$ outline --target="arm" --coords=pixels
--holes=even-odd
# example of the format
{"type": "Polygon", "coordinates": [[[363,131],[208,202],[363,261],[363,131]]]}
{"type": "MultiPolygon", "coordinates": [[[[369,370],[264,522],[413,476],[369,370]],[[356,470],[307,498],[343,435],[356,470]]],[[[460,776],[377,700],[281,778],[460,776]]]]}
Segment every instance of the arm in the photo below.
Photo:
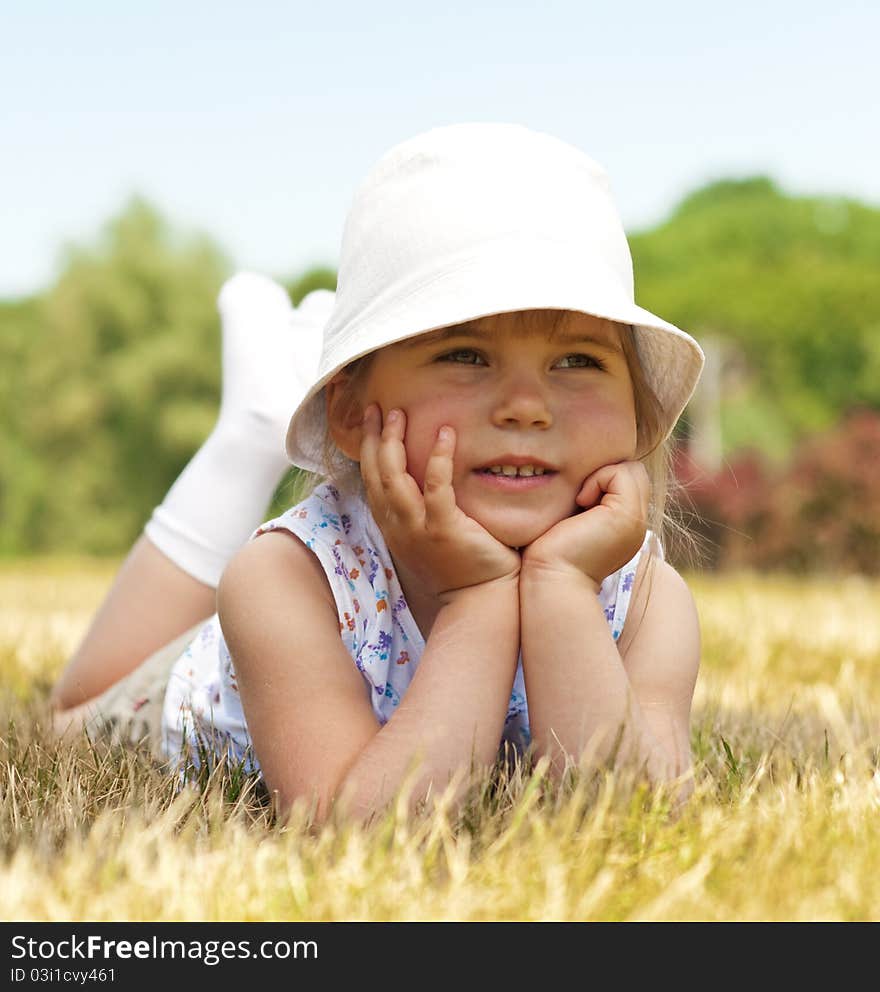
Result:
{"type": "Polygon", "coordinates": [[[264,535],[241,550],[224,573],[218,594],[221,623],[233,657],[250,734],[269,789],[276,791],[283,810],[299,797],[317,800],[317,814],[323,819],[335,799],[342,796],[351,812],[364,817],[383,806],[405,779],[415,759],[423,759],[413,784],[412,800],[420,799],[430,790],[442,792],[457,768],[487,765],[496,757],[518,653],[518,598],[516,578],[487,583],[449,598],[438,613],[415,677],[392,720],[380,728],[372,710],[367,686],[341,641],[335,604],[327,580],[316,558],[294,537],[278,533],[264,535]],[[491,627],[482,622],[488,613],[494,618],[491,627]]]}
{"type": "Polygon", "coordinates": [[[652,782],[671,781],[690,769],[689,716],[699,659],[698,619],[690,592],[672,567],[657,559],[641,570],[619,648],[611,636],[597,597],[601,581],[631,559],[644,540],[650,487],[643,465],[633,461],[602,467],[585,481],[576,501],[587,509],[558,523],[525,550],[520,581],[524,671],[533,735],[538,752],[552,754],[557,770],[567,755],[600,762],[637,763],[652,782]]]}
{"type": "MultiPolygon", "coordinates": [[[[577,758],[586,753],[599,762],[614,760],[641,764],[651,782],[664,782],[686,775],[691,767],[689,715],[699,663],[699,627],[693,599],[687,586],[671,566],[656,558],[641,568],[619,649],[612,638],[592,583],[524,569],[521,580],[524,671],[532,730],[539,753],[550,753],[558,764],[566,753],[577,758]]],[[[690,793],[692,786],[689,780],[682,785],[681,798],[690,793]]]]}

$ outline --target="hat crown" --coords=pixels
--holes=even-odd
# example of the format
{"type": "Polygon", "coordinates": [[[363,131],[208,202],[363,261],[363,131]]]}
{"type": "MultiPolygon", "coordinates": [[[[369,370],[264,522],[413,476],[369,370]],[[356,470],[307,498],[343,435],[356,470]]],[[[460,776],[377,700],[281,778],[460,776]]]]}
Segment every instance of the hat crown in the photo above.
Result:
{"type": "MultiPolygon", "coordinates": [[[[416,284],[474,252],[490,250],[493,241],[506,246],[518,242],[540,267],[543,243],[562,244],[587,267],[599,261],[631,301],[634,295],[631,255],[604,169],[584,153],[555,137],[514,124],[465,123],[435,128],[393,147],[377,163],[357,189],[344,229],[338,274],[338,315],[344,323],[352,317],[345,306],[347,296],[363,300],[362,279],[382,271],[399,284],[410,282],[416,284]],[[382,267],[364,266],[364,258],[382,258],[382,267]]],[[[368,288],[372,294],[381,293],[384,287],[378,283],[368,288]]]]}

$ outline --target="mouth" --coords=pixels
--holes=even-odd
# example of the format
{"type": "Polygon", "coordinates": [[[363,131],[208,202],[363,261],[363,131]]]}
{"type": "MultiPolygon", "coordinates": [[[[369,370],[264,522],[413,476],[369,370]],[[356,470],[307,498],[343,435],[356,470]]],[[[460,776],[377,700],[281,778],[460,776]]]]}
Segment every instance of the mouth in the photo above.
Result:
{"type": "Polygon", "coordinates": [[[528,465],[520,466],[504,465],[498,465],[476,470],[480,474],[496,476],[500,476],[506,478],[526,478],[556,474],[551,470],[546,469],[542,466],[528,465]]]}
{"type": "Polygon", "coordinates": [[[523,460],[517,465],[510,460],[488,465],[473,472],[481,481],[493,488],[505,491],[520,491],[543,487],[559,472],[543,463],[523,460]]]}
{"type": "Polygon", "coordinates": [[[528,478],[556,474],[557,469],[541,460],[523,456],[503,455],[496,460],[476,470],[477,473],[508,478],[528,478]]]}

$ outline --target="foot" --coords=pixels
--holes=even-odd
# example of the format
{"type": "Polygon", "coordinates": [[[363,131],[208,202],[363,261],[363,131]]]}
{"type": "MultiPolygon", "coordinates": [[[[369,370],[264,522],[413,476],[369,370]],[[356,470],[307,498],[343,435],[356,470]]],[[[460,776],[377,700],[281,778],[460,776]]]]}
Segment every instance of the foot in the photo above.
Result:
{"type": "Polygon", "coordinates": [[[258,273],[241,272],[228,279],[217,296],[222,325],[223,379],[221,413],[222,418],[243,418],[250,429],[271,434],[274,441],[285,436],[289,415],[312,384],[318,366],[323,340],[323,329],[334,304],[335,294],[327,290],[315,290],[304,298],[298,308],[294,308],[285,289],[271,279],[258,273]]]}

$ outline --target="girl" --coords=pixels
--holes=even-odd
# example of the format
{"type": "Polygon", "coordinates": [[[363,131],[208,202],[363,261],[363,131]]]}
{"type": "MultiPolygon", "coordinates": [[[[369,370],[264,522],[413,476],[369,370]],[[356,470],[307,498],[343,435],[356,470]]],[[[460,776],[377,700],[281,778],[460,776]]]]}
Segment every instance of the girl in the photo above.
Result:
{"type": "Polygon", "coordinates": [[[603,171],[584,154],[559,140],[517,125],[465,124],[433,129],[391,149],[359,187],[345,224],[337,294],[315,293],[292,312],[280,288],[256,276],[237,276],[220,294],[224,331],[224,390],[218,427],[154,513],[53,695],[62,725],[114,725],[129,738],[147,735],[161,754],[197,762],[226,754],[260,772],[284,809],[298,797],[316,800],[320,817],[342,796],[362,816],[384,805],[414,768],[413,800],[445,786],[457,770],[491,764],[502,740],[550,757],[556,771],[568,761],[636,762],[652,783],[680,779],[688,792],[690,710],[699,661],[698,621],[690,591],[662,555],[660,543],[666,492],[665,443],[695,386],[704,357],[692,337],[634,304],[630,253],[603,171]],[[279,412],[294,394],[285,448],[289,460],[316,476],[312,494],[247,538],[281,473],[279,412]]]}

